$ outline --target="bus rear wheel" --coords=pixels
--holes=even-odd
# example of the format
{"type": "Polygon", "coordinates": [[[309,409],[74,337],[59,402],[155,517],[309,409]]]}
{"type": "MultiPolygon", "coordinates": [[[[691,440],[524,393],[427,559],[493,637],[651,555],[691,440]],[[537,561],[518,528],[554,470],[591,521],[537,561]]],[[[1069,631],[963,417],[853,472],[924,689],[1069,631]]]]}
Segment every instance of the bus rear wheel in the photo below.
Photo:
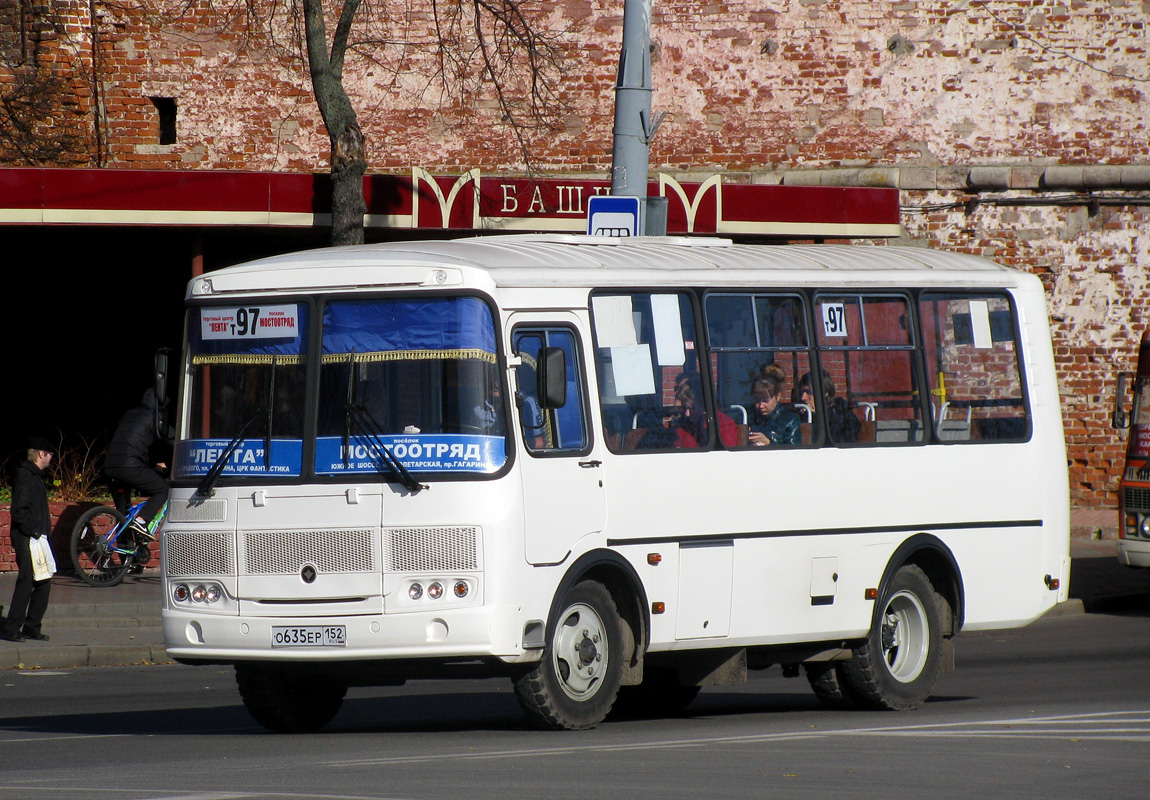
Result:
{"type": "Polygon", "coordinates": [[[806,675],[814,693],[823,706],[832,710],[850,710],[858,708],[858,703],[843,672],[842,664],[834,662],[818,662],[805,665],[806,675]]]}
{"type": "Polygon", "coordinates": [[[515,682],[515,691],[521,706],[533,724],[545,728],[559,730],[580,730],[594,727],[607,716],[615,700],[621,682],[623,653],[621,624],[613,598],[603,585],[594,581],[584,581],[575,585],[559,605],[560,610],[549,629],[549,639],[542,658],[531,670],[520,675],[515,682]]]}
{"type": "Polygon", "coordinates": [[[265,727],[276,732],[293,733],[315,732],[327,725],[339,710],[347,690],[347,686],[315,671],[295,668],[290,665],[278,665],[255,663],[240,663],[235,666],[236,680],[244,705],[255,720],[265,727]]]}
{"type": "Polygon", "coordinates": [[[942,634],[941,599],[923,571],[915,565],[905,565],[896,572],[882,602],[882,610],[864,642],[855,648],[851,659],[843,663],[839,675],[860,707],[879,710],[909,710],[921,706],[930,694],[940,670],[942,634]]]}

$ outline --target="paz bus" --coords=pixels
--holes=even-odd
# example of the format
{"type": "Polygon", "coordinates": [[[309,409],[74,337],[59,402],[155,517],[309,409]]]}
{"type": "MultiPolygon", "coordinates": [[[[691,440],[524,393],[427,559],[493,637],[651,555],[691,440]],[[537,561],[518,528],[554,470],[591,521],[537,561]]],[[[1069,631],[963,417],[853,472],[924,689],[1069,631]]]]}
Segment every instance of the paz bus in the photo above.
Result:
{"type": "Polygon", "coordinates": [[[1066,599],[1070,559],[1065,448],[1043,290],[1037,278],[976,257],[889,246],[739,245],[719,239],[516,235],[326,249],[267,258],[196,277],[189,283],[171,499],[162,537],[163,623],[168,654],[183,664],[233,664],[242,700],[257,722],[277,731],[317,730],[333,719],[349,686],[400,684],[407,679],[506,675],[528,717],[541,728],[580,729],[596,726],[616,706],[666,712],[691,702],[701,686],[736,683],[771,665],[806,678],[828,706],[902,710],[919,706],[953,663],[953,639],[960,631],[1022,627],[1066,599]]]}

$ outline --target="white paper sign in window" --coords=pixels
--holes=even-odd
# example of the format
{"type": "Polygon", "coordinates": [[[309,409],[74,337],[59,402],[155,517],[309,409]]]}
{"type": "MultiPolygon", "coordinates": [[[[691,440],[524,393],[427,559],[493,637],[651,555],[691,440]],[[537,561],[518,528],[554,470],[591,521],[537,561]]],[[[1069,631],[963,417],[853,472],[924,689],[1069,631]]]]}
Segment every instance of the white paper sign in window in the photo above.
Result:
{"type": "Polygon", "coordinates": [[[655,394],[655,383],[651,360],[650,348],[647,344],[628,346],[611,347],[612,376],[616,395],[621,396],[655,394]]]}
{"type": "Polygon", "coordinates": [[[992,347],[993,343],[988,304],[986,300],[970,300],[969,306],[974,347],[983,349],[992,347]]]}
{"type": "Polygon", "coordinates": [[[592,298],[595,332],[598,346],[608,348],[633,346],[637,344],[636,328],[632,313],[632,302],[630,296],[596,296],[592,298]]]}
{"type": "Polygon", "coordinates": [[[660,366],[682,366],[686,359],[679,303],[679,297],[675,295],[653,295],[650,297],[655,338],[657,361],[660,366]]]}

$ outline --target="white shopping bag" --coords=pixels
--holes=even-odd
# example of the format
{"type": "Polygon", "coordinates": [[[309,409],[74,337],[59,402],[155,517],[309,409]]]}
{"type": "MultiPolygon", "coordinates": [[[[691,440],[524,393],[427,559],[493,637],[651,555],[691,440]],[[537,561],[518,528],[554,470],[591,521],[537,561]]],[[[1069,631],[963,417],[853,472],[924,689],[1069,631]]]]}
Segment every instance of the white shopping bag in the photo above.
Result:
{"type": "Polygon", "coordinates": [[[37,581],[47,580],[53,576],[56,571],[56,563],[47,537],[30,538],[30,550],[33,568],[33,578],[37,581]]]}

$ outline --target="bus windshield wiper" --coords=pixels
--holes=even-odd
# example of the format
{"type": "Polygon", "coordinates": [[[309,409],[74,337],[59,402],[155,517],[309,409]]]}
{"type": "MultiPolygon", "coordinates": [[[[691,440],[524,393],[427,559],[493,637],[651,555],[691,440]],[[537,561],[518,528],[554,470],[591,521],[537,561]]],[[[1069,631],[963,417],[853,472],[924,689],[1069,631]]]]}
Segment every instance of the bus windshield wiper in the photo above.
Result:
{"type": "MultiPolygon", "coordinates": [[[[346,408],[347,419],[349,423],[354,420],[355,428],[366,437],[379,455],[378,461],[385,465],[399,480],[406,489],[414,494],[429,487],[418,482],[411,473],[392,452],[381,439],[381,429],[367,411],[361,407],[349,403],[346,408]]],[[[345,435],[344,451],[346,464],[348,449],[348,436],[345,435]]]]}
{"type": "MultiPolygon", "coordinates": [[[[221,454],[213,464],[197,488],[196,494],[205,497],[211,497],[214,493],[213,486],[226,466],[229,460],[243,439],[244,435],[251,426],[264,415],[266,410],[261,408],[246,421],[232,439],[227,444],[221,454]]],[[[270,458],[270,452],[266,454],[266,458],[270,458]]]]}
{"type": "Polygon", "coordinates": [[[354,420],[356,429],[360,431],[376,449],[379,459],[399,480],[408,491],[414,494],[428,487],[418,482],[410,472],[381,440],[382,428],[366,409],[356,403],[355,367],[356,363],[354,350],[349,356],[348,365],[349,371],[346,395],[343,443],[344,464],[347,465],[352,425],[354,420]]]}

